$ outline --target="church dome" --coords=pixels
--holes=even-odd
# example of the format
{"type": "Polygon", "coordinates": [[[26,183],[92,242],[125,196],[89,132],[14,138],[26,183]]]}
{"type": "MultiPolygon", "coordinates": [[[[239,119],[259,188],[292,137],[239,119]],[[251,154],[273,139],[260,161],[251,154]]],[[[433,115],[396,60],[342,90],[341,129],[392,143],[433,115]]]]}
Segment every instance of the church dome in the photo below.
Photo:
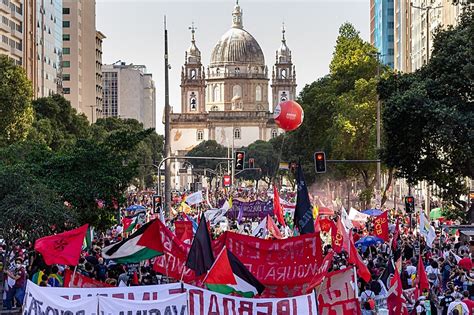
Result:
{"type": "Polygon", "coordinates": [[[238,28],[232,28],[224,34],[215,46],[212,52],[211,59],[211,66],[218,66],[243,64],[247,64],[259,66],[265,66],[264,55],[260,46],[253,36],[245,30],[238,28]]]}

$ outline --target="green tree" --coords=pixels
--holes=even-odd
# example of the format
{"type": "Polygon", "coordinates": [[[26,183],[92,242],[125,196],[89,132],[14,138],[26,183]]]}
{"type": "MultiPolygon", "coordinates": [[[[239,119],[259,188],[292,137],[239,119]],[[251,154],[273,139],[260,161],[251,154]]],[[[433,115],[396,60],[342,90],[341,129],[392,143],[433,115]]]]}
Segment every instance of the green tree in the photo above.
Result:
{"type": "Polygon", "coordinates": [[[379,90],[384,103],[383,120],[386,140],[382,154],[382,158],[388,166],[396,168],[398,176],[405,177],[411,185],[424,180],[439,187],[440,195],[445,201],[460,210],[465,210],[466,204],[460,197],[467,192],[465,178],[473,175],[474,120],[473,103],[474,96],[472,87],[474,68],[474,53],[472,39],[474,32],[474,14],[470,11],[462,16],[458,27],[439,31],[434,38],[432,55],[429,63],[414,73],[391,76],[380,83],[379,90]]]}
{"type": "Polygon", "coordinates": [[[33,111],[31,104],[32,92],[31,84],[28,80],[24,70],[19,66],[15,65],[13,60],[4,55],[0,55],[0,145],[7,145],[15,142],[24,140],[32,123],[34,118],[33,111]]]}
{"type": "MultiPolygon", "coordinates": [[[[197,157],[227,157],[228,152],[227,148],[219,144],[214,140],[206,140],[208,141],[203,141],[196,146],[186,154],[186,156],[197,157]]],[[[215,160],[193,160],[191,162],[195,168],[200,168],[205,169],[203,168],[215,169],[220,162],[221,161],[215,160]]]]}

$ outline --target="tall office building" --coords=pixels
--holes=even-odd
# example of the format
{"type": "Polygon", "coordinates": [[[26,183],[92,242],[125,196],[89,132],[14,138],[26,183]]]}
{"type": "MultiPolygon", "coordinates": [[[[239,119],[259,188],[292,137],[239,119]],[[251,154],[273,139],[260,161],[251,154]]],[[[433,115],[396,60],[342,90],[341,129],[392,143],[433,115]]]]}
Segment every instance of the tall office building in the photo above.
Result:
{"type": "Polygon", "coordinates": [[[394,69],[403,72],[411,72],[411,64],[412,66],[411,57],[411,5],[410,7],[411,0],[394,0],[394,5],[394,69]]]}
{"type": "Polygon", "coordinates": [[[100,31],[96,31],[96,61],[95,65],[96,69],[96,78],[95,76],[96,84],[96,119],[102,118],[103,102],[103,86],[102,63],[102,41],[106,38],[104,34],[100,31]]]}
{"type": "Polygon", "coordinates": [[[24,19],[23,12],[23,1],[19,0],[0,0],[0,54],[6,55],[13,59],[18,65],[22,65],[23,57],[23,23],[24,19]]]}
{"type": "Polygon", "coordinates": [[[394,66],[394,0],[371,0],[370,5],[371,44],[378,50],[380,59],[383,63],[393,68],[394,66]]]}
{"type": "MultiPolygon", "coordinates": [[[[63,20],[63,60],[62,64],[63,68],[62,78],[63,80],[63,91],[64,95],[71,103],[72,107],[76,108],[79,113],[84,113],[90,122],[94,122],[97,118],[97,108],[101,93],[97,87],[98,83],[97,76],[98,71],[97,60],[102,61],[97,51],[98,45],[95,18],[95,0],[63,0],[63,6],[62,12],[63,20]]],[[[105,36],[99,35],[101,41],[105,36]]],[[[101,55],[101,43],[100,44],[100,55],[101,55]]]]}
{"type": "Polygon", "coordinates": [[[143,124],[145,128],[156,128],[156,92],[154,82],[151,74],[146,73],[146,67],[142,65],[128,65],[124,62],[120,62],[115,64],[102,66],[103,84],[103,107],[102,114],[104,118],[109,117],[131,118],[137,120],[143,124]]]}

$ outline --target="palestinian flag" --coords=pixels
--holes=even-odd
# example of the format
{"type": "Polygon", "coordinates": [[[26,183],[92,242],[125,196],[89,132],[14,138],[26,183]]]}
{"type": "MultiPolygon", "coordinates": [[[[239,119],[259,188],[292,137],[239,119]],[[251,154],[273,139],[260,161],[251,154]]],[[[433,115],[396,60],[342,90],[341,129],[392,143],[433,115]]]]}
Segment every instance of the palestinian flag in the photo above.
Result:
{"type": "Polygon", "coordinates": [[[265,288],[231,252],[224,247],[207,275],[204,282],[208,289],[223,294],[229,294],[233,293],[243,297],[250,298],[258,294],[261,294],[265,288]]]}
{"type": "Polygon", "coordinates": [[[123,225],[123,231],[127,233],[129,233],[140,226],[141,221],[144,221],[145,212],[139,212],[141,213],[137,213],[133,216],[129,217],[124,217],[122,221],[123,225]]]}
{"type": "Polygon", "coordinates": [[[92,248],[92,241],[94,238],[94,228],[89,226],[86,233],[83,243],[82,249],[84,250],[88,250],[92,248]]]}
{"type": "Polygon", "coordinates": [[[102,252],[103,258],[113,260],[118,263],[137,263],[163,254],[164,248],[161,241],[159,220],[153,220],[144,225],[135,232],[132,235],[118,243],[105,247],[102,252]]]}

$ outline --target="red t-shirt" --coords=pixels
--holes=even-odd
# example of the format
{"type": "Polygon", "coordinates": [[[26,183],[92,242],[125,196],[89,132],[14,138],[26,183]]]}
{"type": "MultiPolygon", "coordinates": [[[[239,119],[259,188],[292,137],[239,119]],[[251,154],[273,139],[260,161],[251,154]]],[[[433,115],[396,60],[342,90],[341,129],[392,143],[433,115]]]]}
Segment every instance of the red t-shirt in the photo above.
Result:
{"type": "Polygon", "coordinates": [[[473,314],[474,306],[474,301],[473,301],[469,299],[463,299],[462,302],[464,302],[467,306],[470,312],[470,314],[473,314]]]}
{"type": "Polygon", "coordinates": [[[470,258],[466,257],[460,260],[458,264],[459,266],[460,267],[466,271],[468,271],[469,272],[472,268],[472,262],[470,258]]]}

